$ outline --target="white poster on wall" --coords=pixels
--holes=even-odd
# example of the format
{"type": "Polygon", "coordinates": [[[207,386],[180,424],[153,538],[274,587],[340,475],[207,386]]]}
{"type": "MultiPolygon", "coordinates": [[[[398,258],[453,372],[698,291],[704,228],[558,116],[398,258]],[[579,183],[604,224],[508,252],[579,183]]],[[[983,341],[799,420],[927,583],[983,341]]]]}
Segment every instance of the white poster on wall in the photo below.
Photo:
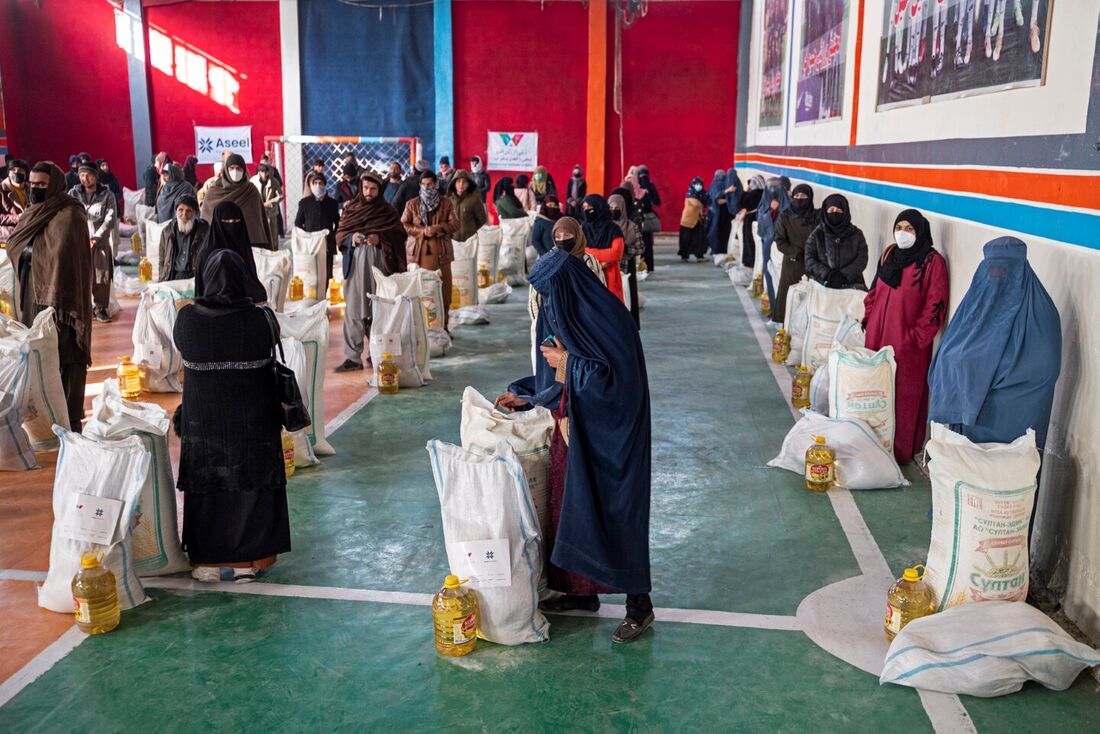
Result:
{"type": "Polygon", "coordinates": [[[488,135],[488,170],[507,171],[531,171],[538,165],[538,132],[495,132],[491,131],[488,135]]]}
{"type": "Polygon", "coordinates": [[[251,126],[223,127],[217,127],[195,126],[195,149],[199,164],[210,164],[220,161],[224,152],[236,153],[242,156],[248,164],[253,163],[251,126]]]}

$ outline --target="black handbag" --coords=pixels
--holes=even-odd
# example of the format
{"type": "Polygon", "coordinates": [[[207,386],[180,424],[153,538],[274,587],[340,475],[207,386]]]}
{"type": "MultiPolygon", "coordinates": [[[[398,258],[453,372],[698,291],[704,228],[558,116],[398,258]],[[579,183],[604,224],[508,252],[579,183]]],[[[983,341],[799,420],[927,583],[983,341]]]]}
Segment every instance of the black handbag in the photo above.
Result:
{"type": "Polygon", "coordinates": [[[263,310],[268,321],[272,339],[272,362],[275,375],[276,391],[283,414],[282,424],[290,433],[303,429],[311,424],[311,418],[301,395],[295,374],[285,363],[285,357],[278,334],[277,322],[273,312],[266,306],[263,310]]]}
{"type": "Polygon", "coordinates": [[[660,221],[656,213],[652,211],[645,211],[642,216],[641,229],[643,233],[654,234],[660,232],[660,221]]]}

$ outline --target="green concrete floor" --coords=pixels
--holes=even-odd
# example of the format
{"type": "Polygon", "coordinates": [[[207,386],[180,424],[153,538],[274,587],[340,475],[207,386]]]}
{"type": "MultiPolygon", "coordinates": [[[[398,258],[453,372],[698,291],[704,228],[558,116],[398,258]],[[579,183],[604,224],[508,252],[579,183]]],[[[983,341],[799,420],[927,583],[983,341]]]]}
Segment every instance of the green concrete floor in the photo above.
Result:
{"type": "MultiPolygon", "coordinates": [[[[483,643],[469,659],[440,660],[432,647],[430,612],[422,606],[157,589],[151,603],[125,614],[117,632],[87,640],[0,710],[0,731],[505,731],[929,731],[931,727],[914,690],[889,686],[822,651],[800,632],[664,622],[633,646],[612,646],[613,619],[551,617],[551,642],[512,649],[483,643]]],[[[721,269],[675,262],[665,254],[655,277],[641,287],[649,302],[641,317],[653,398],[654,472],[651,539],[656,606],[792,616],[809,592],[860,573],[827,497],[806,493],[795,474],[765,468],[793,421],[735,293],[721,269]]],[[[454,351],[434,365],[432,386],[376,398],[331,437],[338,455],[292,479],[289,492],[294,547],[263,580],[276,584],[433,593],[447,571],[436,495],[424,443],[435,438],[457,443],[461,391],[469,384],[491,397],[531,369],[525,300],[517,290],[511,303],[490,308],[492,325],[457,328],[454,351]]],[[[1085,675],[1068,692],[1056,693],[1032,686],[1013,696],[992,700],[963,699],[979,731],[1099,730],[1098,686],[1085,675]]],[[[856,501],[892,569],[923,560],[930,530],[928,485],[915,471],[912,488],[856,494],[856,501]]]]}

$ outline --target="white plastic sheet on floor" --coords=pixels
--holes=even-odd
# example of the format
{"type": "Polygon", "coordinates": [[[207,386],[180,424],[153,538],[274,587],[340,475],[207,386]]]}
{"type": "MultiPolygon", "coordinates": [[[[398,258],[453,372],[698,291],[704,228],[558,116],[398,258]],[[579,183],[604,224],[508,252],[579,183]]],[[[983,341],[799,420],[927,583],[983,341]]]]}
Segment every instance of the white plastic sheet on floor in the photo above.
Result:
{"type": "Polygon", "coordinates": [[[537,517],[527,486],[523,468],[511,446],[502,441],[492,456],[482,456],[439,441],[432,441],[427,444],[440,503],[444,537],[451,572],[463,578],[471,577],[473,568],[467,558],[466,542],[501,541],[508,551],[509,564],[498,569],[508,585],[487,587],[476,574],[470,579],[480,601],[480,637],[495,643],[509,645],[549,640],[549,624],[538,608],[540,573],[543,563],[537,517]]]}
{"type": "Polygon", "coordinates": [[[39,448],[48,448],[56,446],[58,441],[52,430],[54,424],[68,427],[70,423],[64,389],[60,375],[57,340],[57,329],[53,307],[48,307],[37,315],[29,328],[16,321],[0,316],[0,347],[12,348],[24,343],[28,345],[28,402],[23,418],[23,427],[33,445],[39,448]]]}
{"type": "Polygon", "coordinates": [[[177,521],[176,492],[168,441],[171,423],[168,413],[160,406],[123,399],[115,379],[108,379],[103,384],[103,391],[93,399],[91,417],[85,422],[82,433],[85,437],[102,440],[118,440],[133,436],[138,437],[150,459],[149,467],[143,481],[131,528],[134,569],[139,576],[164,575],[190,570],[190,564],[181,547],[177,521]]]}
{"type": "Polygon", "coordinates": [[[328,314],[328,300],[323,300],[310,306],[304,307],[292,313],[276,313],[280,329],[281,337],[294,339],[301,343],[305,356],[305,376],[303,381],[307,388],[302,394],[313,422],[305,430],[316,456],[330,456],[335,454],[335,450],[327,440],[325,430],[325,405],[324,382],[327,371],[327,357],[329,334],[328,314]]]}
{"type": "Polygon", "coordinates": [[[38,591],[38,605],[52,611],[72,614],[73,608],[71,580],[80,568],[82,552],[87,551],[103,552],[101,565],[114,573],[120,609],[127,610],[148,600],[134,568],[131,529],[143,486],[151,461],[150,455],[137,435],[118,440],[95,440],[56,426],[62,447],[58,457],[53,490],[53,507],[54,519],[51,538],[49,570],[45,581],[38,591]],[[123,503],[119,518],[107,543],[101,544],[71,538],[66,529],[72,525],[70,512],[77,506],[80,495],[116,500],[123,503]]]}
{"type": "Polygon", "coordinates": [[[1043,613],[1023,602],[988,602],[980,605],[966,605],[914,620],[905,626],[890,645],[879,683],[891,683],[932,691],[981,697],[993,697],[1018,692],[1027,681],[1035,681],[1052,690],[1066,690],[1086,667],[1100,665],[1100,651],[1076,641],[1043,613]]]}
{"type": "Polygon", "coordinates": [[[975,602],[998,601],[1023,601],[1027,595],[1029,580],[1028,530],[1033,507],[1040,461],[1033,430],[1009,444],[976,444],[941,424],[933,423],[927,450],[932,488],[933,520],[925,580],[931,588],[940,609],[975,602]]]}
{"type": "Polygon", "coordinates": [[[39,468],[38,460],[22,427],[28,403],[30,365],[29,360],[29,346],[25,343],[0,346],[0,471],[22,471],[39,468]]]}

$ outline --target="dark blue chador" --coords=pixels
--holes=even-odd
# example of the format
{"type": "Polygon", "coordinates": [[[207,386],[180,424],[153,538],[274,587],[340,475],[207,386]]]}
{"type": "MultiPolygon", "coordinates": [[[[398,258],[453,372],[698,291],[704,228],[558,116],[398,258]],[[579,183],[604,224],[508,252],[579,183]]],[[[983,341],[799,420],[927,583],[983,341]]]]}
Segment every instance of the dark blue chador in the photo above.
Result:
{"type": "MultiPolygon", "coordinates": [[[[528,278],[542,299],[537,328],[539,341],[553,334],[569,353],[565,390],[570,427],[564,498],[551,560],[556,566],[583,576],[619,593],[642,594],[651,590],[648,535],[651,481],[651,439],[650,402],[644,357],[638,331],[627,308],[590,271],[582,260],[555,249],[541,257],[528,278]]],[[[515,382],[509,390],[532,403],[557,408],[563,386],[554,382],[553,373],[540,357],[537,374],[515,382]]]]}

